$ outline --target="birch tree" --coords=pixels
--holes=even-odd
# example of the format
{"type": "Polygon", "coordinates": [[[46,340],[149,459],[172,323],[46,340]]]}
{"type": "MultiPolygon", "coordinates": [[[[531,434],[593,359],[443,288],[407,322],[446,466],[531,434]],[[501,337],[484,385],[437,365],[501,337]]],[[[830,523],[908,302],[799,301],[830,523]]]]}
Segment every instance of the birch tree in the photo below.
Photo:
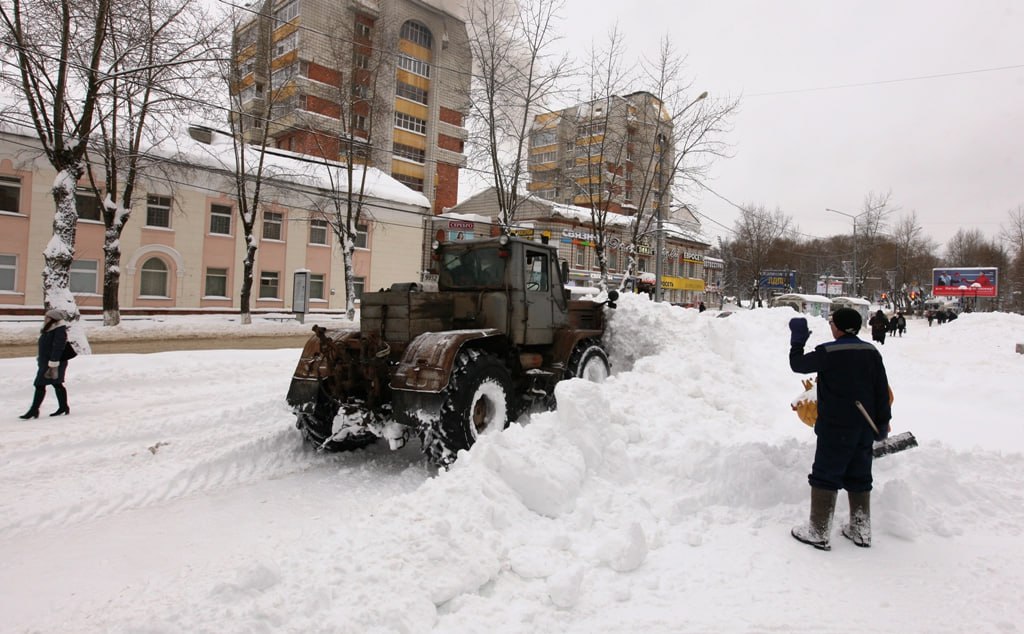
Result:
{"type": "Polygon", "coordinates": [[[81,351],[88,351],[88,344],[77,323],[80,313],[70,289],[70,268],[74,255],[78,215],[75,194],[77,185],[84,172],[83,160],[93,127],[97,99],[106,77],[102,64],[102,54],[106,41],[111,2],[107,0],[76,2],[69,0],[4,0],[0,5],[3,30],[0,35],[6,57],[13,65],[4,69],[1,79],[25,100],[23,114],[38,137],[47,160],[58,173],[51,191],[55,206],[52,237],[44,251],[43,287],[45,308],[63,310],[72,324],[72,338],[81,351]]]}

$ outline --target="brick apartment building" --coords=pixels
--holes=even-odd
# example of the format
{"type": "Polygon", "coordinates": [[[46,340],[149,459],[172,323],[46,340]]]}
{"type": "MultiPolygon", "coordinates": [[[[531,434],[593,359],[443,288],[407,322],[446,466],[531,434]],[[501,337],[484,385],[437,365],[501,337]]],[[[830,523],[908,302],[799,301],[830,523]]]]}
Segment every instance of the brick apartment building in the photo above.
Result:
{"type": "MultiPolygon", "coordinates": [[[[459,169],[465,165],[465,143],[468,135],[465,120],[469,96],[471,57],[465,22],[458,14],[460,5],[452,0],[382,0],[374,4],[349,0],[266,0],[239,23],[235,31],[238,75],[233,95],[244,113],[265,112],[266,100],[272,100],[267,131],[275,147],[336,160],[367,161],[413,190],[425,193],[435,213],[457,204],[459,169]],[[361,142],[367,146],[353,155],[350,149],[361,142]]],[[[242,128],[251,139],[255,128],[264,124],[257,115],[242,119],[242,128]]]]}

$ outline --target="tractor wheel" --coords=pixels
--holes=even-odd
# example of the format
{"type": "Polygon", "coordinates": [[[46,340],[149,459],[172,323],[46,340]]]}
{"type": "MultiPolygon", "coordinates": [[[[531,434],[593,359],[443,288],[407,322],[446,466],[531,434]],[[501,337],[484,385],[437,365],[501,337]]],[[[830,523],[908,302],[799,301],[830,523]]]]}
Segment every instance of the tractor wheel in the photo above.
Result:
{"type": "Polygon", "coordinates": [[[362,448],[373,444],[377,438],[374,434],[368,432],[351,434],[342,439],[326,441],[333,435],[333,424],[340,408],[322,393],[322,389],[316,406],[312,412],[301,412],[297,414],[296,426],[301,432],[305,440],[318,449],[330,452],[350,451],[362,448]]]}
{"type": "Polygon", "coordinates": [[[441,393],[442,398],[439,417],[424,433],[424,450],[434,463],[445,467],[454,462],[457,451],[470,448],[480,436],[490,433],[497,433],[507,427],[512,409],[512,383],[509,371],[499,359],[491,354],[471,349],[459,353],[448,385],[441,393]]]}
{"type": "Polygon", "coordinates": [[[587,339],[578,343],[572,354],[566,367],[566,378],[579,378],[598,383],[604,382],[610,374],[610,365],[607,354],[600,342],[595,339],[587,339]]]}

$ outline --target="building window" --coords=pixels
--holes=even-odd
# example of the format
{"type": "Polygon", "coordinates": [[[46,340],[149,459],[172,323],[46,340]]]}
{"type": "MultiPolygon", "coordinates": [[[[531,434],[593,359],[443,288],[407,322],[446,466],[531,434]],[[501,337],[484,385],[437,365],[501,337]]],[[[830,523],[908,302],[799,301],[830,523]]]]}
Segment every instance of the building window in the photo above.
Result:
{"type": "Polygon", "coordinates": [[[263,223],[262,238],[269,240],[282,240],[282,228],[283,216],[281,213],[271,212],[268,211],[263,213],[263,223]]]}
{"type": "Polygon", "coordinates": [[[309,293],[310,299],[323,300],[325,299],[324,291],[325,291],[325,274],[311,274],[309,281],[309,293]]]}
{"type": "Polygon", "coordinates": [[[279,272],[269,272],[263,271],[260,276],[259,295],[259,299],[276,299],[280,296],[278,294],[279,284],[279,272]]]}
{"type": "Polygon", "coordinates": [[[577,268],[585,268],[586,264],[586,248],[582,245],[575,245],[575,263],[577,268]]]}
{"type": "Polygon", "coordinates": [[[215,204],[211,204],[210,234],[227,235],[231,235],[231,219],[233,210],[230,206],[215,204]]]}
{"type": "Polygon", "coordinates": [[[421,24],[407,20],[401,27],[400,36],[402,38],[429,49],[432,47],[432,34],[426,27],[421,24]]]}
{"type": "Polygon", "coordinates": [[[609,271],[616,271],[618,268],[618,252],[613,249],[609,249],[606,251],[607,255],[607,265],[609,271]]]}
{"type": "Polygon", "coordinates": [[[356,52],[353,56],[353,64],[354,68],[366,70],[370,68],[370,58],[365,54],[356,52]]]}
{"type": "Polygon", "coordinates": [[[279,57],[297,48],[298,44],[298,32],[296,31],[274,43],[273,48],[274,58],[279,57]]]}
{"type": "Polygon", "coordinates": [[[352,125],[353,129],[363,131],[367,130],[367,120],[366,116],[362,115],[354,115],[352,125]]]}
{"type": "Polygon", "coordinates": [[[536,132],[531,135],[531,147],[537,147],[549,145],[556,143],[557,139],[557,131],[553,129],[549,130],[544,130],[536,132]]]}
{"type": "Polygon", "coordinates": [[[361,297],[363,293],[365,284],[365,278],[361,277],[353,277],[352,282],[354,296],[357,301],[361,300],[361,297]]]}
{"type": "Polygon", "coordinates": [[[430,78],[430,64],[425,61],[410,57],[406,55],[399,55],[398,60],[398,67],[412,73],[426,78],[430,78]]]}
{"type": "Polygon", "coordinates": [[[228,297],[227,292],[227,268],[207,268],[205,282],[205,288],[204,295],[208,297],[228,297]]]}
{"type": "Polygon", "coordinates": [[[20,213],[21,178],[17,177],[5,176],[0,176],[0,211],[15,213],[20,213]]]}
{"type": "Polygon", "coordinates": [[[101,221],[101,215],[99,202],[94,193],[90,190],[79,188],[76,192],[76,203],[79,219],[97,221],[101,221]]]}
{"type": "Polygon", "coordinates": [[[271,88],[276,90],[282,87],[286,83],[291,80],[293,76],[297,75],[298,65],[296,64],[292,64],[274,71],[271,75],[271,88]]]}
{"type": "Polygon", "coordinates": [[[424,179],[402,174],[392,174],[392,177],[399,182],[416,191],[422,192],[424,189],[424,179]]]}
{"type": "Polygon", "coordinates": [[[243,49],[256,42],[257,34],[258,30],[256,26],[252,25],[241,30],[236,34],[237,42],[237,46],[239,50],[243,49]]]}
{"type": "Polygon", "coordinates": [[[166,228],[170,226],[170,220],[171,198],[166,196],[147,195],[146,226],[155,227],[162,227],[166,228]]]}
{"type": "Polygon", "coordinates": [[[352,96],[358,100],[364,100],[368,99],[369,95],[369,88],[366,84],[360,83],[352,83],[352,96]]]}
{"type": "Polygon", "coordinates": [[[322,219],[312,219],[310,222],[310,231],[309,240],[310,244],[325,245],[327,244],[327,230],[328,228],[327,221],[322,219]]]}
{"type": "Polygon", "coordinates": [[[361,22],[357,22],[355,26],[355,33],[356,37],[367,39],[371,39],[372,29],[370,26],[366,24],[361,22]]]}
{"type": "Polygon", "coordinates": [[[69,288],[72,293],[82,293],[97,294],[98,270],[98,260],[76,260],[71,263],[69,274],[69,288]]]}
{"type": "Polygon", "coordinates": [[[281,24],[288,22],[298,16],[299,12],[299,4],[298,0],[293,2],[290,2],[276,10],[274,16],[280,25],[281,24]]]}
{"type": "Polygon", "coordinates": [[[557,160],[557,151],[549,151],[547,152],[543,152],[529,155],[529,161],[531,165],[534,165],[553,162],[557,160]]]}
{"type": "Polygon", "coordinates": [[[397,96],[419,103],[424,104],[428,104],[428,91],[406,83],[404,82],[398,81],[396,87],[396,92],[397,96]]]}
{"type": "Polygon", "coordinates": [[[368,242],[368,226],[365,224],[356,224],[356,233],[353,242],[355,248],[367,248],[368,242]]]}
{"type": "Polygon", "coordinates": [[[17,262],[17,256],[10,254],[0,254],[0,291],[14,292],[16,289],[15,284],[16,280],[17,262]]]}
{"type": "Polygon", "coordinates": [[[140,296],[157,297],[168,297],[168,268],[166,264],[158,258],[154,257],[149,259],[142,265],[140,279],[140,296]]]}
{"type": "Polygon", "coordinates": [[[407,159],[421,164],[425,162],[425,150],[423,149],[405,145],[404,144],[394,143],[393,146],[393,151],[395,156],[407,159]]]}
{"type": "Polygon", "coordinates": [[[426,134],[426,121],[400,112],[395,112],[395,126],[399,128],[422,134],[426,134]]]}

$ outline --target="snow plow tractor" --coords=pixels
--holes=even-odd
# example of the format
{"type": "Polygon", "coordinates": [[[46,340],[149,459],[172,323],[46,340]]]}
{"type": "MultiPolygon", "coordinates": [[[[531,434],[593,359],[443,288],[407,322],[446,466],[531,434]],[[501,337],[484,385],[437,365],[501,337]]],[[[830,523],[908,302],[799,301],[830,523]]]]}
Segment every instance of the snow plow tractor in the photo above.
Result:
{"type": "Polygon", "coordinates": [[[611,370],[603,340],[606,307],[614,309],[617,292],[609,291],[607,300],[572,299],[565,286],[568,270],[554,246],[505,235],[473,241],[433,242],[431,271],[437,274],[437,290],[427,290],[419,283],[396,283],[388,289],[361,295],[360,330],[330,330],[316,325],[300,356],[287,396],[305,440],[326,451],[354,450],[384,437],[395,450],[414,435],[420,439],[424,453],[437,465],[448,467],[460,450],[469,449],[481,435],[502,430],[526,410],[554,407],[554,385],[574,376],[601,382],[611,370]]]}

